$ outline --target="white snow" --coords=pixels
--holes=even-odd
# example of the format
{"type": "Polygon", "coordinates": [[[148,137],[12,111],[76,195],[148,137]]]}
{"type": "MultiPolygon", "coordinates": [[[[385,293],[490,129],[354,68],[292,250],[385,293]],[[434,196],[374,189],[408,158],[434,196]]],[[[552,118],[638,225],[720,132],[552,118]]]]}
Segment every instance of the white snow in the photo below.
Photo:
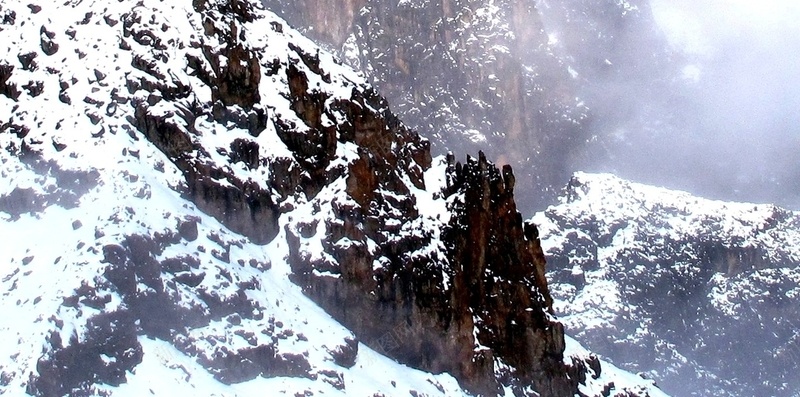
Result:
{"type": "MultiPolygon", "coordinates": [[[[597,396],[602,394],[604,389],[610,382],[615,386],[611,389],[611,395],[616,395],[620,393],[630,392],[639,395],[647,395],[651,397],[665,397],[667,395],[654,386],[654,382],[622,370],[607,362],[601,361],[602,363],[600,376],[595,379],[593,375],[587,374],[587,380],[585,385],[581,385],[580,390],[583,394],[597,396]]],[[[566,346],[564,363],[571,364],[571,357],[587,359],[592,355],[575,340],[569,336],[565,337],[566,346]]]]}

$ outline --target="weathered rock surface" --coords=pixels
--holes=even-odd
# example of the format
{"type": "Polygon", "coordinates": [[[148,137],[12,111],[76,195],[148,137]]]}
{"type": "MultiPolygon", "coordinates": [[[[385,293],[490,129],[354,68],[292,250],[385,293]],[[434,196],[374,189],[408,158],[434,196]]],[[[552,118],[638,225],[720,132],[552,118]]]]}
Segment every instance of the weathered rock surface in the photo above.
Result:
{"type": "Polygon", "coordinates": [[[303,230],[288,234],[290,249],[300,254],[290,257],[295,279],[313,299],[352,330],[370,346],[413,366],[434,372],[448,372],[460,379],[470,391],[486,395],[498,394],[503,385],[520,389],[528,385],[548,396],[571,395],[578,385],[567,377],[562,359],[564,348],[563,326],[549,319],[547,314],[551,301],[544,276],[545,261],[539,243],[535,226],[523,223],[513,201],[513,175],[508,167],[501,173],[481,154],[479,159],[470,159],[463,165],[450,159],[447,174],[449,183],[442,193],[451,214],[449,223],[442,223],[443,257],[415,254],[431,243],[432,236],[405,234],[392,238],[386,234],[392,230],[380,212],[403,214],[402,222],[412,222],[416,210],[413,202],[396,202],[392,196],[406,194],[379,177],[374,185],[361,183],[349,192],[356,202],[354,206],[337,206],[338,220],[328,223],[323,248],[336,262],[315,261],[303,254],[300,245],[303,230]],[[496,363],[502,363],[502,380],[497,380],[496,363]],[[318,276],[321,272],[334,272],[338,277],[318,276]],[[374,242],[379,248],[368,248],[374,242]]]}

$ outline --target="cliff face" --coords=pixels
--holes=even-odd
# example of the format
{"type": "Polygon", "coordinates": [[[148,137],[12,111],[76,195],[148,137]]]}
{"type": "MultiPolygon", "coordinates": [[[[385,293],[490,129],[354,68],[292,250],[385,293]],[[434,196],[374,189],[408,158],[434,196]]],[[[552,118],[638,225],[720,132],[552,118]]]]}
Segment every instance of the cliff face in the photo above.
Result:
{"type": "Polygon", "coordinates": [[[479,159],[470,159],[463,165],[449,158],[446,173],[448,182],[441,193],[440,213],[433,212],[422,215],[434,228],[420,225],[417,203],[396,200],[410,193],[402,184],[393,186],[381,177],[374,187],[368,183],[355,186],[349,193],[356,202],[336,207],[338,221],[326,223],[322,246],[335,262],[316,259],[301,244],[318,226],[303,224],[288,232],[290,249],[299,253],[289,258],[294,272],[293,278],[313,299],[357,334],[370,346],[412,366],[434,372],[448,372],[460,379],[469,390],[485,395],[499,394],[503,385],[520,390],[529,385],[545,395],[569,395],[578,385],[567,376],[561,358],[564,350],[563,326],[549,319],[546,313],[551,303],[544,274],[545,261],[539,243],[535,226],[523,223],[513,201],[514,176],[507,166],[502,174],[481,154],[479,159]],[[405,225],[416,223],[426,231],[417,233],[405,225]]]}
{"type": "Polygon", "coordinates": [[[522,395],[599,395],[616,386],[621,393],[659,393],[641,379],[628,379],[567,339],[560,324],[552,320],[544,260],[534,225],[523,223],[514,202],[515,179],[509,167],[500,171],[482,155],[463,164],[431,156],[429,143],[399,121],[373,87],[259,5],[241,0],[203,0],[174,4],[144,0],[96,9],[86,3],[40,6],[2,5],[2,44],[18,58],[3,61],[0,130],[2,177],[13,182],[0,191],[1,231],[9,240],[3,251],[2,303],[10,312],[0,320],[0,333],[12,342],[1,347],[0,381],[5,389],[37,395],[128,393],[133,394],[248,393],[270,387],[283,394],[496,395],[509,388],[522,395]]]}
{"type": "Polygon", "coordinates": [[[475,324],[477,344],[485,347],[478,351],[479,357],[486,359],[496,358],[519,378],[517,386],[533,384],[535,390],[547,395],[560,395],[571,392],[571,380],[562,373],[563,365],[558,358],[564,348],[563,326],[549,319],[544,311],[530,309],[538,307],[550,310],[552,303],[545,277],[545,260],[538,239],[538,232],[535,225],[524,223],[514,204],[513,193],[515,179],[508,165],[501,172],[488,163],[482,153],[477,160],[469,159],[464,166],[450,162],[453,184],[447,187],[455,196],[452,208],[454,215],[445,231],[444,239],[452,263],[461,265],[453,280],[453,301],[462,307],[454,311],[465,317],[472,317],[475,324]]]}
{"type": "Polygon", "coordinates": [[[362,7],[367,4],[367,0],[323,0],[312,2],[264,2],[264,5],[277,14],[284,16],[291,16],[292,20],[297,22],[304,21],[313,23],[302,26],[307,28],[306,35],[320,43],[326,43],[337,48],[341,47],[351,34],[353,25],[358,18],[362,7]]]}

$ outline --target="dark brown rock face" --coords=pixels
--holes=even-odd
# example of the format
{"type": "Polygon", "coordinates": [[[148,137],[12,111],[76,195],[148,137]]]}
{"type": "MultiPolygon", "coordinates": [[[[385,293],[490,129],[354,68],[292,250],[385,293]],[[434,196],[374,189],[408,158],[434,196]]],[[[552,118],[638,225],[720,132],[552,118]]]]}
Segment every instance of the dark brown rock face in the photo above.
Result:
{"type": "Polygon", "coordinates": [[[137,340],[135,320],[128,312],[122,311],[101,314],[91,319],[87,325],[88,330],[86,340],[80,343],[76,338],[68,342],[66,349],[58,333],[51,334],[48,341],[51,348],[57,351],[51,356],[40,360],[37,365],[38,376],[28,385],[27,393],[42,396],[70,395],[76,387],[83,386],[99,381],[112,385],[118,385],[125,382],[126,373],[142,361],[143,353],[137,340]],[[100,356],[113,357],[113,363],[107,364],[100,356]]]}
{"type": "Polygon", "coordinates": [[[564,350],[563,331],[561,324],[550,321],[546,315],[552,304],[545,277],[545,260],[538,238],[538,232],[533,224],[523,224],[513,199],[514,178],[509,166],[505,166],[501,172],[487,161],[482,153],[477,160],[471,159],[464,165],[450,163],[451,192],[463,194],[463,201],[455,200],[453,210],[455,215],[444,235],[451,263],[461,265],[453,280],[453,302],[461,303],[454,309],[462,316],[473,316],[477,332],[477,342],[491,349],[495,357],[515,369],[515,376],[527,384],[531,384],[543,395],[564,395],[569,393],[572,384],[565,375],[561,357],[564,350]]]}
{"type": "Polygon", "coordinates": [[[470,391],[483,395],[497,395],[502,384],[520,390],[529,385],[544,396],[572,396],[578,381],[567,376],[567,367],[562,361],[564,346],[563,326],[548,319],[551,301],[544,275],[545,262],[535,226],[523,223],[513,200],[514,177],[509,166],[500,171],[481,154],[478,160],[470,158],[464,166],[450,158],[445,196],[449,199],[450,222],[441,226],[444,254],[413,254],[431,243],[431,235],[405,234],[393,229],[389,219],[379,217],[377,213],[398,213],[402,222],[412,222],[417,216],[415,203],[395,199],[408,191],[400,185],[393,185],[383,159],[372,151],[350,166],[348,192],[356,204],[335,204],[336,218],[328,221],[323,246],[335,261],[312,260],[302,252],[301,239],[313,236],[316,224],[287,230],[294,280],[304,288],[308,295],[373,348],[412,366],[436,373],[450,372],[470,391]],[[370,240],[381,246],[376,254],[368,248],[370,240]],[[322,272],[337,274],[336,278],[317,275],[322,272]]]}
{"type": "Polygon", "coordinates": [[[368,0],[324,0],[320,1],[286,2],[271,2],[267,4],[272,11],[284,15],[291,15],[297,17],[292,22],[302,21],[311,22],[307,26],[315,27],[308,32],[309,36],[324,43],[330,43],[338,47],[343,44],[352,31],[352,24],[357,17],[360,9],[366,4],[368,0]]]}
{"type": "Polygon", "coordinates": [[[235,29],[230,31],[218,30],[211,20],[206,20],[206,33],[212,33],[208,36],[217,36],[226,41],[226,45],[221,51],[215,50],[208,46],[203,47],[203,52],[213,71],[212,75],[199,75],[206,77],[204,82],[212,88],[212,100],[220,100],[225,106],[238,105],[246,109],[250,108],[260,100],[258,89],[261,75],[259,61],[253,52],[237,41],[237,33],[235,29]],[[220,64],[220,55],[224,56],[226,60],[224,65],[220,64]]]}
{"type": "Polygon", "coordinates": [[[291,63],[286,71],[291,97],[291,103],[292,109],[309,128],[305,133],[298,133],[287,126],[281,126],[278,130],[280,138],[287,144],[288,148],[294,152],[307,167],[318,171],[324,169],[334,156],[336,147],[336,127],[331,125],[327,126],[322,126],[322,116],[325,110],[326,95],[319,92],[309,91],[308,76],[291,63]]]}

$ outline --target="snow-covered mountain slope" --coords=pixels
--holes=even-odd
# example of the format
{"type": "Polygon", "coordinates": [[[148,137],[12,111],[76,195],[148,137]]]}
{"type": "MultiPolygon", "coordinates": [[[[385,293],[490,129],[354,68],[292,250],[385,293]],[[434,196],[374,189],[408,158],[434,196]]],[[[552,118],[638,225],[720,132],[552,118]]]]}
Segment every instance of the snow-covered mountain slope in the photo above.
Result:
{"type": "Polygon", "coordinates": [[[685,193],[628,182],[611,175],[578,173],[572,178],[560,203],[533,217],[541,232],[542,244],[549,259],[549,278],[557,316],[578,340],[628,370],[645,373],[674,395],[722,396],[737,395],[794,396],[800,388],[796,374],[800,360],[797,327],[800,322],[800,311],[796,301],[800,288],[800,214],[772,206],[706,200],[685,193]]]}
{"type": "Polygon", "coordinates": [[[0,44],[9,56],[0,62],[0,155],[0,256],[0,336],[0,393],[12,395],[249,395],[265,392],[294,395],[459,395],[467,393],[533,395],[663,395],[648,382],[601,362],[563,334],[563,327],[548,314],[550,300],[536,228],[522,222],[513,201],[514,178],[509,167],[500,171],[482,156],[457,164],[454,159],[431,159],[428,142],[403,126],[364,80],[257,4],[245,1],[121,1],[110,3],[79,0],[56,4],[0,3],[0,44]]]}

